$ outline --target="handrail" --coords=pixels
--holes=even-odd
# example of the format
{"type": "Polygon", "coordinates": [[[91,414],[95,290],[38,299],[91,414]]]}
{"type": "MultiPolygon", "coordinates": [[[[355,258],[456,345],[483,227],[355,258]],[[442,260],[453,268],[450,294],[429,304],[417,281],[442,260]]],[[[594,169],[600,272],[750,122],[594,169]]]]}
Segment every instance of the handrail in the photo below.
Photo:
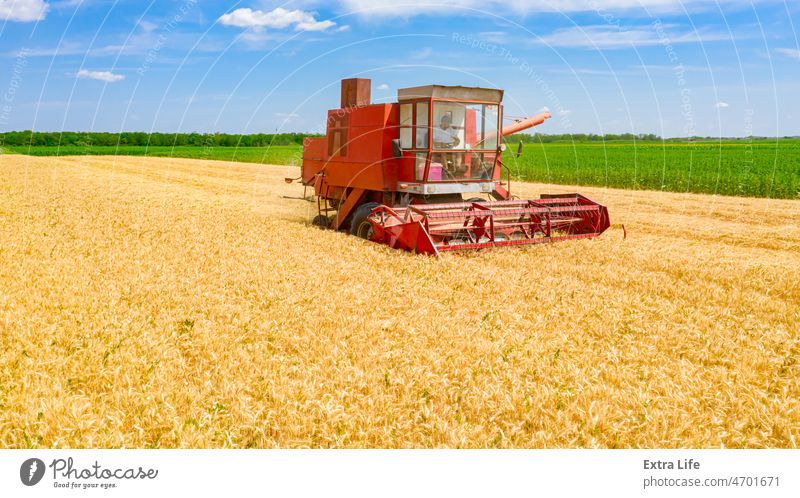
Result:
{"type": "Polygon", "coordinates": [[[508,194],[509,198],[511,198],[511,172],[509,167],[502,162],[502,160],[498,160],[498,161],[501,166],[501,168],[505,169],[506,173],[506,186],[507,186],[506,190],[508,194]]]}

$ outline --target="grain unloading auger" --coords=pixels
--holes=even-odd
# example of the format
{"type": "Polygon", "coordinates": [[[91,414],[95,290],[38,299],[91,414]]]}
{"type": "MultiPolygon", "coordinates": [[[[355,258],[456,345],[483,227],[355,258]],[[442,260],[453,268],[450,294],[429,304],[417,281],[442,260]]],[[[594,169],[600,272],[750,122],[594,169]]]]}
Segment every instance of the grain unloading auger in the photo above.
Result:
{"type": "Polygon", "coordinates": [[[503,90],[433,85],[398,90],[398,103],[370,104],[370,79],[348,79],[341,82],[341,108],[328,111],[326,136],[304,140],[301,180],[305,186],[313,186],[317,200],[318,212],[313,224],[340,230],[396,248],[435,255],[442,251],[519,245],[598,236],[609,227],[609,216],[605,207],[577,193],[545,195],[535,200],[518,200],[510,195],[510,172],[500,159],[505,148],[500,138],[540,124],[551,116],[547,112],[501,127],[503,90]],[[490,201],[478,194],[490,195],[494,200],[490,201]]]}

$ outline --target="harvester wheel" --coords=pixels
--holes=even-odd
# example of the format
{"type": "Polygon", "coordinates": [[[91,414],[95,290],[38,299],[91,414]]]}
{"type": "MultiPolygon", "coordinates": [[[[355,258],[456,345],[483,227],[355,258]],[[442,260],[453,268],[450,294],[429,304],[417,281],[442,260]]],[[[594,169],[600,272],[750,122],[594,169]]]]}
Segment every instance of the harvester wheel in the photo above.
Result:
{"type": "Polygon", "coordinates": [[[315,216],[312,221],[312,225],[317,226],[323,228],[329,228],[330,225],[330,221],[328,217],[324,215],[320,214],[316,216],[315,216]]]}
{"type": "Polygon", "coordinates": [[[372,210],[379,205],[379,203],[373,202],[368,202],[359,206],[355,211],[352,216],[350,227],[350,234],[364,239],[369,240],[372,235],[373,228],[371,223],[369,222],[368,217],[372,210]]]}
{"type": "Polygon", "coordinates": [[[469,203],[476,202],[488,202],[486,199],[478,197],[474,197],[472,198],[467,199],[463,202],[471,202],[469,203]]]}

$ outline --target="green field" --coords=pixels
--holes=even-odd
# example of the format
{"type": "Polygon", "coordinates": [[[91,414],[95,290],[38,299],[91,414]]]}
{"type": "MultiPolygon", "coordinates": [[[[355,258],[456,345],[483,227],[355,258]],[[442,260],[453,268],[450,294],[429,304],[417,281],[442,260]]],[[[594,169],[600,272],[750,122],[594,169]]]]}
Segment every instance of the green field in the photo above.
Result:
{"type": "Polygon", "coordinates": [[[517,178],[521,180],[562,184],[593,185],[619,188],[704,193],[738,196],[800,199],[800,141],[794,140],[744,142],[746,141],[682,143],[678,142],[620,143],[572,143],[527,144],[519,160],[508,154],[505,161],[517,178]]]}
{"type": "MultiPolygon", "coordinates": [[[[786,139],[774,140],[684,143],[680,142],[631,142],[527,144],[521,157],[516,159],[512,153],[507,153],[505,161],[517,180],[562,184],[593,185],[620,188],[720,194],[724,195],[800,199],[800,141],[786,139]]],[[[300,145],[265,147],[125,146],[5,147],[5,152],[39,155],[101,154],[106,155],[145,155],[163,157],[178,157],[273,164],[299,164],[301,153],[300,145]]]]}
{"type": "Polygon", "coordinates": [[[172,157],[247,162],[266,164],[300,164],[302,151],[299,145],[264,147],[238,147],[166,146],[64,146],[60,147],[50,146],[7,146],[3,148],[3,152],[25,154],[37,156],[72,155],[110,155],[172,157]]]}

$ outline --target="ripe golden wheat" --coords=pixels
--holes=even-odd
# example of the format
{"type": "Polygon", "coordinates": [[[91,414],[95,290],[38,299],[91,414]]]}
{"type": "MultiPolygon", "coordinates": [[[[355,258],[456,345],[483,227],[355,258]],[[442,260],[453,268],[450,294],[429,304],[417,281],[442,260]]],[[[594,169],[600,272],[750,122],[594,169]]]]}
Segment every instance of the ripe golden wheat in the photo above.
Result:
{"type": "MultiPolygon", "coordinates": [[[[40,158],[0,155],[0,447],[797,447],[800,442],[800,202],[582,188],[578,190],[609,206],[614,227],[598,239],[429,258],[395,251],[356,238],[309,226],[316,204],[281,196],[302,197],[302,186],[283,184],[283,176],[296,176],[297,168],[191,160],[126,157],[40,158]],[[623,222],[630,236],[622,240],[623,222]]],[[[559,186],[513,184],[514,193],[525,196],[574,190],[559,186]]]]}

